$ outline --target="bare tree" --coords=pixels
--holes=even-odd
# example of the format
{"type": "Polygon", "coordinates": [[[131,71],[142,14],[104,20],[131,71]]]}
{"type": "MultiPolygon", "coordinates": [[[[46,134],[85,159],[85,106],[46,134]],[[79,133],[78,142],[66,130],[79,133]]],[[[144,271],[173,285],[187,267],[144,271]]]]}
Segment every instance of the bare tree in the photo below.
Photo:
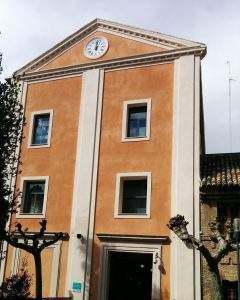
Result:
{"type": "Polygon", "coordinates": [[[223,224],[221,224],[216,220],[209,222],[209,226],[211,231],[210,239],[216,244],[217,248],[212,254],[210,251],[203,243],[203,242],[197,239],[193,236],[188,233],[187,226],[188,222],[186,221],[184,216],[178,214],[170,219],[167,225],[178,237],[178,238],[182,240],[188,248],[194,248],[198,250],[206,260],[207,264],[210,274],[215,297],[215,300],[224,300],[223,292],[219,270],[219,263],[224,256],[228,255],[231,251],[235,251],[237,248],[236,242],[233,238],[233,230],[231,221],[229,220],[224,224],[226,233],[225,238],[221,233],[220,229],[223,224]]]}
{"type": "Polygon", "coordinates": [[[5,241],[6,241],[11,245],[16,248],[20,248],[20,249],[24,250],[33,255],[35,265],[36,291],[36,295],[37,299],[42,299],[42,272],[41,253],[45,248],[56,243],[59,240],[67,237],[67,234],[63,234],[62,232],[57,233],[53,233],[51,238],[46,239],[46,227],[47,221],[43,220],[39,222],[40,226],[41,226],[39,232],[32,234],[22,230],[22,226],[19,222],[16,226],[16,231],[6,233],[5,237],[5,241]]]}

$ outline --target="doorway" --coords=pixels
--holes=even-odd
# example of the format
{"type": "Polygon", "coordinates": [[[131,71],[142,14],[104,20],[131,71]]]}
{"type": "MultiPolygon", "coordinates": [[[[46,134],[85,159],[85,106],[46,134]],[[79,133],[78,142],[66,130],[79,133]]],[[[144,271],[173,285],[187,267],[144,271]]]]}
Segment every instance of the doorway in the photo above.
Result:
{"type": "Polygon", "coordinates": [[[153,261],[153,253],[145,253],[123,252],[111,251],[109,254],[109,260],[108,293],[107,300],[130,300],[134,299],[143,300],[152,300],[152,283],[153,261]]]}
{"type": "MultiPolygon", "coordinates": [[[[145,300],[160,300],[161,280],[160,272],[161,256],[161,245],[156,243],[155,244],[149,243],[140,243],[139,238],[137,239],[138,243],[120,242],[118,237],[114,239],[111,237],[112,241],[101,243],[100,262],[100,268],[98,300],[126,300],[130,299],[145,300]],[[116,240],[119,242],[112,242],[116,240]]],[[[143,242],[147,239],[144,237],[140,238],[143,242]]]]}

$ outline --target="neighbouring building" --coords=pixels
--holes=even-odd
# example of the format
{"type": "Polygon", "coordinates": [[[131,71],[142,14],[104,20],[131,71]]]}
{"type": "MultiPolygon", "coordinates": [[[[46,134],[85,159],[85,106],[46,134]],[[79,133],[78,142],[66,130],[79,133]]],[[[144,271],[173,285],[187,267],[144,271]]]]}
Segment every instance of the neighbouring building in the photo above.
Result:
{"type": "MultiPolygon", "coordinates": [[[[202,111],[201,84],[201,60],[207,51],[204,44],[103,20],[97,18],[16,72],[22,83],[22,99],[25,109],[26,125],[24,129],[24,139],[21,146],[22,160],[22,172],[18,177],[15,185],[23,191],[22,203],[15,219],[33,231],[37,231],[39,219],[47,218],[49,232],[63,231],[69,233],[69,240],[59,242],[43,252],[44,296],[67,296],[72,293],[74,300],[87,299],[121,299],[155,300],[164,299],[187,300],[200,299],[200,257],[170,233],[166,225],[170,217],[179,213],[184,214],[189,223],[189,232],[199,236],[199,160],[201,149],[205,146],[200,144],[200,127],[202,111]]],[[[17,272],[21,259],[26,253],[9,247],[6,259],[1,269],[1,276],[7,276],[11,273],[17,272]]],[[[33,265],[29,259],[29,268],[32,272],[33,265]]]]}
{"type": "MultiPolygon", "coordinates": [[[[223,154],[206,154],[201,156],[201,186],[200,190],[201,204],[201,223],[202,239],[211,251],[214,251],[215,245],[209,238],[210,230],[208,224],[212,219],[217,218],[223,225],[229,217],[231,220],[240,217],[240,153],[225,153],[223,154]]],[[[230,300],[237,299],[237,256],[236,252],[232,252],[221,260],[219,268],[225,295],[225,299],[230,300]]],[[[204,300],[210,300],[214,299],[214,295],[212,289],[207,267],[205,261],[202,259],[202,292],[204,300]]]]}

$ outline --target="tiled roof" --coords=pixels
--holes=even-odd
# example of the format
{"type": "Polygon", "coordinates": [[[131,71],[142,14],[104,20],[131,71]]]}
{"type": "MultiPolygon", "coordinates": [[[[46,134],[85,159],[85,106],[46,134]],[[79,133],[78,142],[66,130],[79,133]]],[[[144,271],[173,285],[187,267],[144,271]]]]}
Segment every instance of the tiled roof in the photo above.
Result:
{"type": "Polygon", "coordinates": [[[235,190],[239,188],[240,190],[240,153],[226,153],[222,154],[206,154],[201,156],[200,170],[201,180],[201,190],[206,189],[210,190],[215,189],[227,189],[225,190],[233,189],[235,190]]]}

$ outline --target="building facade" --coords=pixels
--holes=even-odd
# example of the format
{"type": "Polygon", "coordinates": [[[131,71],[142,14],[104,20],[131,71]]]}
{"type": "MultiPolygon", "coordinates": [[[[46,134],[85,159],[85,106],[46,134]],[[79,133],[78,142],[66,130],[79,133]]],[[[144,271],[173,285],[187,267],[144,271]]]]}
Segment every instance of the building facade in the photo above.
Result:
{"type": "MultiPolygon", "coordinates": [[[[96,19],[85,26],[16,72],[22,83],[22,99],[25,109],[24,139],[21,146],[22,172],[15,183],[23,192],[20,208],[15,219],[31,230],[37,231],[39,219],[47,218],[49,232],[68,232],[69,240],[59,242],[43,252],[44,295],[49,296],[73,295],[74,299],[157,299],[185,300],[200,299],[200,256],[187,248],[171,234],[166,225],[170,217],[178,213],[184,214],[189,221],[189,231],[197,237],[199,232],[199,174],[201,99],[201,60],[206,52],[206,45],[107,21],[96,19]]],[[[17,272],[22,258],[26,253],[9,247],[6,260],[1,270],[2,277],[17,272]]],[[[34,266],[28,256],[30,272],[34,266]]]]}
{"type": "MultiPolygon", "coordinates": [[[[200,190],[201,200],[201,223],[202,239],[208,247],[210,251],[214,252],[215,244],[210,239],[210,229],[208,224],[213,218],[217,218],[223,226],[229,218],[232,222],[234,218],[239,218],[240,214],[240,207],[239,203],[240,199],[240,153],[224,153],[222,154],[206,154],[201,156],[201,186],[200,190]]],[[[219,269],[225,296],[225,299],[232,300],[237,299],[237,253],[234,251],[222,259],[219,264],[219,269]]],[[[208,270],[205,260],[203,258],[201,271],[202,275],[202,294],[204,300],[209,300],[214,299],[214,295],[208,270]]],[[[222,228],[222,233],[224,236],[224,228],[222,228]]]]}

